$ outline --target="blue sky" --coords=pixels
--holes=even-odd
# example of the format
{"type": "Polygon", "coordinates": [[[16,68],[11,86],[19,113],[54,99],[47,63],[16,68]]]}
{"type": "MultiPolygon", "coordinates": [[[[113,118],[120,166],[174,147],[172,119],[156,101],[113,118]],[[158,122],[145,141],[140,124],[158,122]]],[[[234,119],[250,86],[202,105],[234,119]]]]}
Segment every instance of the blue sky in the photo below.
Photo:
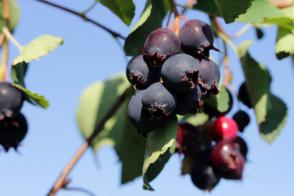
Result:
{"type": "MultiPolygon", "coordinates": [[[[25,104],[23,111],[29,120],[30,130],[18,154],[13,152],[0,154],[0,196],[36,196],[45,195],[60,171],[74,152],[83,141],[80,135],[75,122],[75,113],[80,93],[88,85],[98,80],[102,80],[118,72],[124,71],[126,64],[122,51],[111,37],[103,31],[75,17],[33,1],[25,0],[20,0],[22,11],[21,22],[15,33],[16,38],[24,45],[36,37],[43,34],[51,34],[62,37],[65,41],[64,45],[44,59],[32,63],[26,80],[29,89],[43,94],[50,100],[51,106],[47,111],[25,104]]],[[[269,196],[284,195],[293,195],[294,156],[291,152],[294,147],[293,119],[294,95],[291,89],[294,83],[293,70],[290,60],[279,61],[274,58],[275,28],[269,27],[266,30],[266,39],[254,44],[251,50],[252,55],[268,66],[273,76],[272,91],[285,100],[289,108],[289,118],[288,123],[280,136],[273,145],[268,145],[260,139],[254,121],[252,122],[244,135],[250,146],[249,161],[246,165],[243,182],[236,182],[223,180],[210,195],[217,196],[225,195],[232,196],[265,195],[269,196]]],[[[119,185],[120,173],[120,165],[116,156],[112,149],[103,147],[94,160],[92,151],[87,152],[70,176],[72,180],[71,186],[87,188],[99,196],[120,195],[132,195],[206,195],[193,186],[188,176],[184,177],[180,176],[180,159],[176,155],[172,158],[158,178],[152,184],[157,191],[151,193],[141,190],[142,182],[140,178],[122,187],[119,185]]],[[[127,35],[130,29],[123,24],[112,14],[107,9],[97,5],[90,15],[102,23],[127,35]]],[[[243,79],[238,60],[230,50],[231,58],[231,64],[234,75],[234,84],[237,88],[243,79]]],[[[85,9],[93,1],[87,0],[81,1],[76,0],[72,1],[57,1],[65,5],[81,10],[85,9]]],[[[207,20],[204,15],[197,12],[190,12],[187,17],[207,20]]],[[[226,25],[226,30],[232,33],[237,31],[241,24],[226,25]]],[[[71,192],[61,191],[59,195],[66,196],[78,196],[84,194],[71,192]]],[[[238,39],[237,44],[253,36],[252,30],[248,34],[238,39]]],[[[17,50],[11,46],[11,59],[17,55],[17,50]]],[[[142,1],[136,0],[140,11],[143,6],[142,1]]]]}

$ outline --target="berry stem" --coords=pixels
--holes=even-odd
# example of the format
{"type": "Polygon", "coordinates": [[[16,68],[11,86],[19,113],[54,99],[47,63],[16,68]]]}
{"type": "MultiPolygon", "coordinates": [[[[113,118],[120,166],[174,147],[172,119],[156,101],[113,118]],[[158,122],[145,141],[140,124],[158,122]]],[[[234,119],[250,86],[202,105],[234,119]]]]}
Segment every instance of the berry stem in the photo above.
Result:
{"type": "Polygon", "coordinates": [[[2,14],[7,26],[9,25],[10,13],[9,4],[9,0],[2,0],[3,4],[3,12],[2,14]]]}
{"type": "Polygon", "coordinates": [[[3,41],[2,56],[0,68],[0,80],[2,80],[7,81],[8,79],[8,71],[7,71],[9,55],[9,47],[8,42],[6,38],[5,37],[3,41]]]}
{"type": "Polygon", "coordinates": [[[17,47],[19,51],[21,51],[23,47],[15,38],[11,33],[7,27],[3,27],[2,31],[6,38],[10,41],[17,47]]]}
{"type": "Polygon", "coordinates": [[[92,144],[93,141],[101,131],[104,127],[105,123],[113,116],[125,100],[127,97],[129,91],[128,87],[117,99],[113,104],[112,106],[101,120],[97,123],[95,128],[91,135],[87,138],[85,142],[81,145],[68,163],[64,168],[57,179],[47,195],[50,196],[55,196],[57,192],[61,189],[65,189],[68,184],[68,176],[73,169],[81,158],[92,144]]]}
{"type": "MultiPolygon", "coordinates": [[[[0,68],[0,80],[4,80],[7,81],[8,79],[8,75],[7,71],[9,56],[9,46],[8,41],[4,36],[2,39],[3,50],[2,51],[2,56],[0,68]]],[[[3,6],[2,12],[2,16],[4,19],[5,23],[4,28],[8,28],[6,27],[9,26],[10,12],[9,4],[9,0],[2,0],[3,6]]]]}
{"type": "Polygon", "coordinates": [[[218,37],[224,41],[227,45],[231,47],[231,48],[234,52],[234,53],[238,55],[238,49],[237,47],[233,42],[230,35],[227,34],[223,29],[219,22],[215,16],[211,16],[211,15],[209,16],[213,27],[218,37]]]}
{"type": "Polygon", "coordinates": [[[176,4],[174,0],[170,0],[171,8],[172,12],[174,13],[175,17],[179,17],[181,15],[177,9],[177,8],[176,4]]]}
{"type": "Polygon", "coordinates": [[[102,29],[107,32],[112,36],[115,38],[120,38],[124,40],[127,39],[124,36],[117,32],[101,24],[97,21],[93,20],[95,19],[90,18],[83,13],[81,13],[77,11],[71,9],[55,3],[45,0],[34,0],[36,1],[47,5],[64,11],[71,14],[76,16],[102,29]]]}
{"type": "Polygon", "coordinates": [[[271,4],[277,7],[277,8],[281,8],[280,9],[294,6],[294,0],[270,0],[271,4]]]}

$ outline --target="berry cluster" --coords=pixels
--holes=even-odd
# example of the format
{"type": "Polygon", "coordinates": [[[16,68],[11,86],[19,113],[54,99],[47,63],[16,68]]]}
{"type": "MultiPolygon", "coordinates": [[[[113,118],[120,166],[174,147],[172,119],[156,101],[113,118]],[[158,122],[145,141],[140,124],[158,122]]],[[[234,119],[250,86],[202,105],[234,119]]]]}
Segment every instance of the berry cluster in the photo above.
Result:
{"type": "Polygon", "coordinates": [[[145,42],[142,54],[134,57],[130,61],[127,66],[126,74],[129,81],[137,90],[129,102],[128,111],[128,115],[131,121],[137,129],[145,135],[149,132],[159,128],[165,124],[171,117],[177,114],[181,115],[194,114],[199,111],[203,103],[202,99],[212,93],[218,94],[218,85],[220,77],[220,71],[218,66],[214,62],[209,60],[209,53],[211,49],[215,49],[213,45],[213,34],[209,25],[199,20],[188,20],[180,30],[178,35],[167,28],[159,28],[150,33],[145,42]]]}
{"type": "Polygon", "coordinates": [[[28,125],[26,119],[24,115],[20,113],[20,109],[21,109],[25,98],[23,92],[11,84],[7,82],[0,82],[0,143],[6,152],[11,148],[13,148],[16,150],[20,143],[25,137],[28,129],[28,125]]]}
{"type": "Polygon", "coordinates": [[[247,160],[248,148],[246,141],[240,136],[238,136],[238,129],[241,133],[249,122],[249,117],[245,111],[239,111],[234,114],[233,118],[229,118],[225,116],[218,117],[209,124],[196,127],[186,122],[180,123],[179,122],[177,136],[177,152],[185,155],[185,159],[189,158],[191,160],[189,174],[190,172],[191,179],[194,185],[202,190],[211,191],[219,182],[221,178],[233,180],[241,180],[245,161],[247,160]],[[246,115],[247,124],[242,120],[246,115]]]}

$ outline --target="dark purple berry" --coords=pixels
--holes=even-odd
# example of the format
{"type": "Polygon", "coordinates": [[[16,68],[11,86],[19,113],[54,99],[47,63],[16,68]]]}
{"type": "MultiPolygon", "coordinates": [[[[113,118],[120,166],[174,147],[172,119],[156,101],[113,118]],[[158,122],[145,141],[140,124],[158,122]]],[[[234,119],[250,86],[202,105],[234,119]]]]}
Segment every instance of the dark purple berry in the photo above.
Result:
{"type": "Polygon", "coordinates": [[[191,124],[184,122],[178,124],[177,135],[177,146],[178,152],[191,156],[198,156],[202,152],[206,151],[211,148],[211,142],[202,132],[199,128],[194,126],[191,124]]]}
{"type": "Polygon", "coordinates": [[[218,92],[218,85],[220,78],[220,71],[219,66],[214,63],[213,61],[202,59],[200,62],[199,77],[199,81],[198,81],[202,91],[205,93],[209,93],[211,92],[215,94],[219,93],[218,92]]]}
{"type": "Polygon", "coordinates": [[[200,89],[198,88],[200,87],[196,87],[192,92],[186,93],[177,94],[177,102],[176,111],[175,109],[176,114],[182,115],[191,114],[195,114],[200,111],[201,108],[203,104],[202,98],[202,94],[200,89]]]}
{"type": "Polygon", "coordinates": [[[4,119],[0,121],[0,145],[2,145],[5,150],[7,152],[10,148],[14,148],[16,150],[20,143],[25,137],[27,133],[28,129],[28,125],[25,116],[20,113],[18,113],[18,114],[12,117],[7,117],[4,119]]]}
{"type": "Polygon", "coordinates": [[[157,82],[148,87],[144,93],[143,96],[142,100],[143,108],[150,113],[153,117],[158,118],[163,118],[167,117],[171,115],[175,109],[176,105],[176,100],[175,96],[171,93],[159,82],[157,82]]]}
{"type": "Polygon", "coordinates": [[[233,142],[238,149],[241,153],[245,159],[246,161],[248,153],[248,148],[249,150],[247,143],[242,137],[239,136],[233,140],[233,142]]]}
{"type": "Polygon", "coordinates": [[[250,98],[246,83],[247,82],[243,82],[240,87],[238,93],[238,99],[245,105],[249,108],[253,108],[251,107],[253,106],[251,101],[250,98]]]}
{"type": "Polygon", "coordinates": [[[210,49],[214,49],[217,50],[213,45],[213,41],[214,39],[212,30],[210,26],[204,22],[199,20],[188,20],[181,29],[179,35],[180,40],[182,49],[184,52],[189,54],[199,59],[208,58],[210,49]]]}
{"type": "Polygon", "coordinates": [[[243,156],[240,152],[236,145],[230,141],[221,141],[214,146],[212,150],[211,157],[211,163],[214,168],[221,176],[222,177],[226,179],[231,179],[238,180],[242,178],[243,171],[244,165],[245,160],[243,156]]]}
{"type": "Polygon", "coordinates": [[[21,108],[23,104],[24,99],[24,95],[22,91],[15,87],[11,84],[7,82],[0,82],[0,118],[3,118],[3,114],[9,117],[10,116],[14,114],[12,113],[18,113],[21,108]]]}
{"type": "Polygon", "coordinates": [[[215,172],[212,166],[204,162],[204,163],[200,160],[195,160],[195,162],[193,166],[192,167],[191,175],[191,179],[194,185],[200,189],[205,191],[209,191],[209,192],[218,184],[220,180],[220,176],[215,172]]]}
{"type": "Polygon", "coordinates": [[[241,132],[243,132],[245,128],[249,125],[250,121],[250,118],[248,114],[246,114],[248,113],[242,110],[237,111],[233,116],[234,121],[235,120],[238,125],[240,133],[241,132]]]}
{"type": "Polygon", "coordinates": [[[156,82],[160,81],[160,71],[158,70],[150,70],[147,65],[143,58],[143,55],[138,55],[140,56],[133,57],[129,62],[127,66],[126,74],[128,79],[130,83],[136,87],[138,89],[142,89],[146,88],[150,85],[156,82]]]}
{"type": "Polygon", "coordinates": [[[143,55],[145,60],[150,68],[160,68],[165,60],[171,56],[172,56],[179,53],[181,49],[180,41],[179,40],[177,36],[174,32],[167,28],[158,28],[150,33],[148,36],[144,45],[144,50],[143,55]]]}
{"type": "Polygon", "coordinates": [[[143,109],[142,100],[143,95],[145,91],[146,90],[141,90],[143,91],[137,91],[132,97],[129,102],[128,107],[128,116],[130,120],[134,126],[138,131],[144,135],[145,135],[149,132],[153,131],[159,127],[161,122],[151,116],[147,111],[143,109]]]}
{"type": "Polygon", "coordinates": [[[186,54],[178,54],[176,55],[171,57],[166,60],[162,67],[161,73],[163,82],[164,84],[168,89],[177,93],[185,93],[192,92],[196,87],[198,83],[198,76],[200,67],[199,62],[198,60],[191,56],[186,54]]]}

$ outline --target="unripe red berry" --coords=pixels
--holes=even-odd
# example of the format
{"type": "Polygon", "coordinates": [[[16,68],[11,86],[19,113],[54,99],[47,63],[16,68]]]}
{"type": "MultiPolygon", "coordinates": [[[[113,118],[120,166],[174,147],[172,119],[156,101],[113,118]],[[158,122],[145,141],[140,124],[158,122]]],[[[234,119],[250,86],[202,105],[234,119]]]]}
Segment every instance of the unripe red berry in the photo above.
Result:
{"type": "Polygon", "coordinates": [[[211,135],[213,140],[217,141],[226,140],[230,140],[236,138],[238,131],[238,126],[236,122],[232,119],[225,116],[224,116],[217,118],[218,119],[214,122],[213,123],[211,129],[211,135]]]}

